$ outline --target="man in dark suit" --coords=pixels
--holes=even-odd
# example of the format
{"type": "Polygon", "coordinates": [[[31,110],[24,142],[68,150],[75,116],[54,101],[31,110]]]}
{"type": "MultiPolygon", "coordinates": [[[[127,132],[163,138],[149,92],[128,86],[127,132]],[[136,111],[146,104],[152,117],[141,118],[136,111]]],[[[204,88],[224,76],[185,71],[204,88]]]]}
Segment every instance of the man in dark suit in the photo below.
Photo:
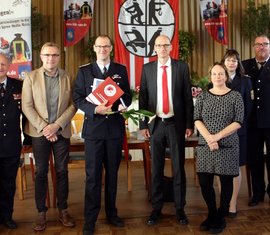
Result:
{"type": "MultiPolygon", "coordinates": [[[[267,159],[270,159],[270,101],[270,64],[269,55],[270,49],[268,36],[264,35],[260,35],[255,38],[254,46],[255,58],[243,61],[243,65],[247,76],[250,76],[254,91],[254,100],[252,110],[247,125],[247,142],[249,162],[252,180],[253,197],[250,201],[248,205],[253,206],[257,205],[259,202],[264,200],[265,191],[264,170],[265,166],[264,161],[264,143],[266,144],[267,154],[267,159]]],[[[270,197],[270,188],[268,183],[267,192],[270,197]]],[[[268,171],[268,182],[270,181],[270,176],[268,171]]]]}
{"type": "Polygon", "coordinates": [[[85,198],[85,224],[83,230],[83,234],[93,234],[95,229],[95,225],[101,206],[102,167],[102,163],[105,168],[105,203],[106,219],[116,227],[120,227],[124,226],[123,220],[118,217],[116,205],[117,181],[118,170],[122,155],[123,140],[125,133],[125,126],[123,118],[121,114],[117,112],[124,109],[124,105],[118,100],[112,105],[106,106],[107,101],[99,105],[92,104],[85,99],[92,91],[94,78],[104,79],[110,76],[114,81],[124,92],[122,98],[126,106],[131,105],[131,96],[126,67],[122,65],[115,63],[110,60],[110,53],[112,49],[111,39],[105,34],[96,38],[94,50],[96,52],[97,60],[91,64],[84,65],[79,68],[78,74],[75,82],[73,99],[75,106],[85,112],[85,118],[82,132],[82,136],[85,140],[85,165],[86,175],[85,198]],[[106,115],[107,111],[115,111],[117,114],[106,115]]]}
{"type": "Polygon", "coordinates": [[[168,142],[170,150],[174,176],[174,186],[175,206],[178,223],[185,225],[189,222],[184,211],[186,192],[186,179],[184,167],[185,161],[185,134],[187,138],[192,135],[194,127],[193,118],[193,104],[191,92],[189,69],[187,64],[170,58],[169,53],[173,49],[168,36],[160,35],[155,42],[155,50],[158,56],[158,60],[144,65],[142,71],[139,98],[139,105],[140,109],[144,109],[156,113],[157,117],[148,125],[147,120],[140,122],[140,127],[142,134],[146,139],[150,138],[151,149],[152,175],[152,204],[153,210],[147,222],[148,225],[156,225],[161,214],[161,210],[163,206],[163,175],[165,155],[165,149],[168,142]]]}
{"type": "Polygon", "coordinates": [[[21,100],[22,80],[13,79],[6,76],[9,69],[9,63],[8,58],[4,55],[0,53],[0,223],[2,223],[8,228],[13,229],[18,227],[16,222],[12,218],[15,191],[16,187],[16,178],[20,160],[21,146],[21,131],[20,126],[21,104],[21,100]]]}

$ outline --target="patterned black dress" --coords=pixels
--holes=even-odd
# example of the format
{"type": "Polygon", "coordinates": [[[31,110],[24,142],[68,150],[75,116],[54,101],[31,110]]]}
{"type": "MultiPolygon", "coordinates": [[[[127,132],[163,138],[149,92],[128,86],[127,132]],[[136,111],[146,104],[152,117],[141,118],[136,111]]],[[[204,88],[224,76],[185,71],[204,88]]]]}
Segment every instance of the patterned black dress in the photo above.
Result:
{"type": "MultiPolygon", "coordinates": [[[[212,134],[216,134],[229,125],[234,122],[242,123],[244,115],[244,107],[243,100],[240,93],[236,91],[230,90],[229,92],[223,95],[215,95],[208,91],[202,92],[197,98],[194,113],[194,121],[199,120],[204,123],[208,131],[212,134]]],[[[237,176],[239,173],[239,140],[236,132],[222,139],[218,142],[219,150],[215,150],[211,152],[207,143],[202,135],[199,136],[199,140],[197,152],[197,173],[209,173],[219,175],[228,175],[237,176]]]]}

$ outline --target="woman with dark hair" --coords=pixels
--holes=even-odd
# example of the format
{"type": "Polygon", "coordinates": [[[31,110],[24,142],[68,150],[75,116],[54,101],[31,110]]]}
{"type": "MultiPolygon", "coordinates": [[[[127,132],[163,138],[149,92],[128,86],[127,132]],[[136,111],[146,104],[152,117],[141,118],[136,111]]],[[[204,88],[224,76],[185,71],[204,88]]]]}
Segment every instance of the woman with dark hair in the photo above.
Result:
{"type": "Polygon", "coordinates": [[[232,90],[225,85],[229,77],[227,69],[223,63],[216,62],[209,71],[209,76],[214,87],[199,94],[197,98],[194,113],[194,118],[195,124],[200,133],[197,151],[197,173],[203,196],[208,208],[208,217],[200,226],[200,230],[208,230],[213,234],[221,233],[226,226],[225,216],[230,202],[233,190],[233,178],[239,175],[239,139],[236,131],[240,128],[244,117],[244,106],[242,98],[239,92],[232,90]],[[217,211],[215,192],[213,183],[215,175],[219,176],[221,184],[220,206],[217,211]]]}
{"type": "Polygon", "coordinates": [[[246,127],[247,121],[251,111],[253,102],[253,91],[252,84],[249,77],[245,76],[244,77],[245,71],[240,59],[239,54],[236,50],[228,50],[224,56],[221,62],[225,64],[232,82],[227,84],[228,87],[241,93],[243,100],[245,108],[244,119],[242,126],[238,131],[239,141],[239,176],[234,178],[234,185],[232,198],[230,202],[230,205],[228,213],[228,217],[233,218],[237,217],[237,207],[236,209],[238,193],[241,185],[242,176],[241,171],[241,167],[246,164],[246,127]]]}

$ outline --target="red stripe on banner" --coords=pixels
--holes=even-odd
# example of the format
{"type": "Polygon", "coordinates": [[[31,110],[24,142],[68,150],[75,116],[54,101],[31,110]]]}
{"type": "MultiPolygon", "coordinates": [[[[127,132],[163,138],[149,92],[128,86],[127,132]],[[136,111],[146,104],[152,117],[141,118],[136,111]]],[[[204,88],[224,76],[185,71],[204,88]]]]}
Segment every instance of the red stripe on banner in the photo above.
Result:
{"type": "Polygon", "coordinates": [[[88,19],[84,20],[73,20],[65,21],[64,24],[64,31],[66,35],[65,34],[64,41],[64,47],[68,47],[73,45],[80,41],[86,34],[88,31],[91,24],[92,19],[88,19]]]}
{"type": "Polygon", "coordinates": [[[126,65],[130,81],[131,86],[135,88],[135,87],[140,85],[141,72],[145,59],[150,62],[156,60],[157,58],[154,51],[154,46],[155,38],[160,35],[165,35],[169,37],[173,47],[170,56],[175,59],[179,59],[178,33],[179,1],[167,0],[152,1],[138,0],[136,1],[114,0],[115,14],[115,61],[120,63],[126,65]]]}
{"type": "Polygon", "coordinates": [[[144,58],[142,57],[137,57],[136,55],[135,60],[135,67],[136,65],[135,74],[135,87],[140,86],[140,80],[142,71],[142,67],[144,64],[144,58]]]}

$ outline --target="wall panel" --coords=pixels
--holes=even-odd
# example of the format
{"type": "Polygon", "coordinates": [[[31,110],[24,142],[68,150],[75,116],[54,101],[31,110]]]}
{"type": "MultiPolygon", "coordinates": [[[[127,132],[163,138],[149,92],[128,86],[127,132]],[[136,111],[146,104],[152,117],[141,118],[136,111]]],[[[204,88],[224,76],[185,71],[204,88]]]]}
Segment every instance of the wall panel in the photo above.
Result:
{"type": "MultiPolygon", "coordinates": [[[[216,42],[210,37],[203,24],[200,14],[199,1],[197,0],[179,0],[180,4],[179,13],[179,28],[196,35],[197,43],[195,47],[195,50],[189,63],[191,70],[198,71],[200,76],[206,76],[208,69],[215,61],[219,61],[226,51],[226,47],[216,42]]],[[[79,66],[88,62],[88,58],[85,54],[85,49],[89,36],[95,36],[101,34],[107,34],[114,39],[114,1],[110,0],[96,0],[93,13],[93,18],[90,30],[84,38],[77,44],[66,49],[66,54],[65,69],[76,75],[79,66]]],[[[246,0],[228,0],[228,20],[229,42],[228,48],[238,50],[242,59],[247,59],[254,56],[252,44],[248,39],[244,38],[241,32],[241,18],[242,18],[247,5],[246,0]]],[[[50,20],[50,27],[41,35],[40,42],[43,44],[48,41],[55,41],[61,48],[64,52],[63,43],[63,0],[32,0],[32,5],[36,6],[38,10],[42,12],[45,20],[50,20]]],[[[270,0],[256,0],[256,5],[265,3],[268,4],[270,0]]],[[[39,60],[38,52],[35,52],[33,56],[34,63],[38,62],[39,60]]],[[[62,55],[60,67],[64,68],[63,52],[62,55]]]]}

